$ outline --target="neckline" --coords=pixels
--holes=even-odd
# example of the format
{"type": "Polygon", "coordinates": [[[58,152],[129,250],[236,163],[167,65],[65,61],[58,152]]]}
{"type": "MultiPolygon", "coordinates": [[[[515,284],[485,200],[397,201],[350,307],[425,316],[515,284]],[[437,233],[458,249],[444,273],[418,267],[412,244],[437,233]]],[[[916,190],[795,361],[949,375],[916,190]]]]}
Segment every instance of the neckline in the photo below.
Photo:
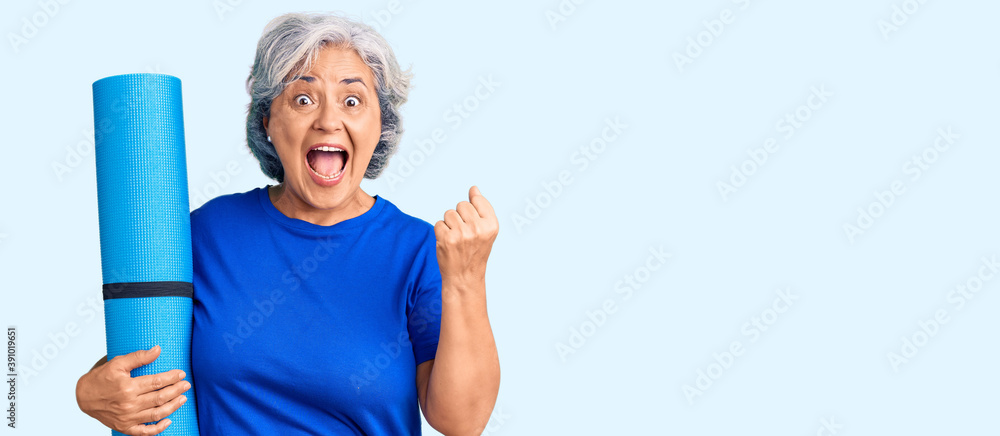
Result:
{"type": "Polygon", "coordinates": [[[335,233],[345,229],[351,229],[370,222],[378,216],[384,207],[385,200],[380,196],[376,194],[374,197],[375,201],[371,208],[360,215],[334,224],[329,226],[318,225],[302,220],[288,217],[278,210],[270,200],[267,187],[262,188],[256,188],[258,200],[261,207],[264,211],[271,219],[280,224],[294,229],[303,230],[320,233],[335,233]]]}

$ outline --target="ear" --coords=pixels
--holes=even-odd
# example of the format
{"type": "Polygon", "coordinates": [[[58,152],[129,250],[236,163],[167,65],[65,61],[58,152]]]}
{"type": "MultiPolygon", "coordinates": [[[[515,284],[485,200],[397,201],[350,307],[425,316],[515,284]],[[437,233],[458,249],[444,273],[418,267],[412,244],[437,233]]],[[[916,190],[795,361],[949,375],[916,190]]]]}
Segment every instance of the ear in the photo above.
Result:
{"type": "Polygon", "coordinates": [[[263,120],[262,119],[264,129],[266,134],[266,130],[267,132],[269,121],[269,116],[264,115],[263,120]]]}

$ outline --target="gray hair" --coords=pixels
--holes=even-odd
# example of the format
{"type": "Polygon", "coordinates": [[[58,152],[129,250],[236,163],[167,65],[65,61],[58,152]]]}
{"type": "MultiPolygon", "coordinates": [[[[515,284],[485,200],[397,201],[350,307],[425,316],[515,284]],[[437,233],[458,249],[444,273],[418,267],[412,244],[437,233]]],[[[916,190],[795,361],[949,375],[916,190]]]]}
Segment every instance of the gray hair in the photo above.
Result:
{"type": "Polygon", "coordinates": [[[368,25],[335,15],[315,13],[291,13],[277,17],[266,26],[257,47],[254,63],[247,81],[247,90],[251,97],[247,118],[247,143],[265,175],[279,182],[283,181],[284,171],[273,144],[268,142],[262,118],[269,115],[273,99],[279,96],[286,86],[308,71],[321,49],[329,44],[337,47],[353,49],[371,70],[376,82],[375,87],[381,114],[381,136],[363,177],[371,179],[377,178],[387,166],[388,160],[397,150],[403,131],[399,109],[407,99],[412,73],[401,70],[391,48],[384,38],[368,25]]]}

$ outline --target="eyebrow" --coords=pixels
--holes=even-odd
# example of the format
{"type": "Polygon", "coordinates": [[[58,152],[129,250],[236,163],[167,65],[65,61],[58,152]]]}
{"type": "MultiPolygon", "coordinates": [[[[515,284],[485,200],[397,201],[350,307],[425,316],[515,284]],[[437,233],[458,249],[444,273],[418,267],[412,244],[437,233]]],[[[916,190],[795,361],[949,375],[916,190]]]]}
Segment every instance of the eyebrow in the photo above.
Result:
{"type": "Polygon", "coordinates": [[[351,77],[353,78],[346,78],[341,80],[340,82],[346,85],[356,82],[360,82],[363,85],[367,86],[364,81],[360,78],[356,77],[351,77]]]}
{"type": "MultiPolygon", "coordinates": [[[[352,83],[359,82],[363,85],[367,87],[365,83],[361,78],[356,77],[344,78],[339,82],[347,85],[352,83]]],[[[312,83],[316,81],[316,78],[311,76],[302,76],[297,80],[302,80],[308,83],[312,83]]]]}

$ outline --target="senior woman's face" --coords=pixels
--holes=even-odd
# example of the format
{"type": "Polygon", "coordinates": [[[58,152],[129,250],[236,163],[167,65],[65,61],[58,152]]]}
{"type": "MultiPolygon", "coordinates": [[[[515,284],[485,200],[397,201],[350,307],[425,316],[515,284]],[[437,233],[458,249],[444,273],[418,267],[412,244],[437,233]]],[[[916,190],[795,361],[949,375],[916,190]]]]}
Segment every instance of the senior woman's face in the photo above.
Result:
{"type": "Polygon", "coordinates": [[[269,117],[264,117],[264,124],[284,169],[284,195],[292,194],[297,209],[306,208],[331,210],[349,208],[371,199],[358,188],[381,135],[381,120],[373,73],[354,50],[335,47],[324,47],[319,53],[310,70],[299,79],[289,84],[278,97],[273,100],[269,117]]]}

